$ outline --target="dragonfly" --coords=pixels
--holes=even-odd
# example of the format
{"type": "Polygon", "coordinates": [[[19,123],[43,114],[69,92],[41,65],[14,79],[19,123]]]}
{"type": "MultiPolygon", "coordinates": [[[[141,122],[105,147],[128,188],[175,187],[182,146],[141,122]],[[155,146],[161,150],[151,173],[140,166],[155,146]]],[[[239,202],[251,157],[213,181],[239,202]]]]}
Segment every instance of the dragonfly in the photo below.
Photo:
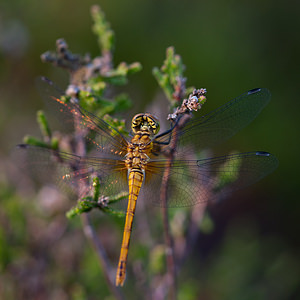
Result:
{"type": "MultiPolygon", "coordinates": [[[[17,148],[31,165],[49,180],[53,179],[59,187],[63,181],[73,187],[80,185],[96,175],[99,179],[100,185],[100,195],[110,198],[119,193],[127,192],[128,196],[125,200],[127,204],[123,237],[115,282],[117,286],[123,286],[125,279],[129,245],[136,207],[137,199],[141,198],[148,203],[160,206],[171,207],[181,207],[217,201],[217,200],[257,181],[274,171],[278,164],[277,158],[269,152],[260,151],[244,152],[209,158],[205,157],[200,158],[195,154],[204,149],[208,149],[228,139],[252,121],[266,105],[270,100],[271,93],[265,88],[253,89],[232,100],[208,114],[199,117],[189,118],[183,127],[179,127],[180,116],[166,132],[159,133],[160,126],[158,119],[149,113],[141,113],[134,116],[131,123],[131,133],[130,137],[121,134],[118,130],[82,107],[75,101],[65,102],[61,100],[62,93],[49,79],[43,78],[41,81],[45,91],[44,97],[50,104],[58,107],[62,119],[66,125],[72,124],[73,128],[84,142],[89,151],[85,152],[76,151],[70,152],[25,144],[20,144],[17,148]],[[167,182],[166,189],[166,201],[162,201],[162,181],[167,182]],[[167,154],[172,153],[172,160],[167,154]]],[[[81,190],[81,195],[88,192],[81,190]]]]}

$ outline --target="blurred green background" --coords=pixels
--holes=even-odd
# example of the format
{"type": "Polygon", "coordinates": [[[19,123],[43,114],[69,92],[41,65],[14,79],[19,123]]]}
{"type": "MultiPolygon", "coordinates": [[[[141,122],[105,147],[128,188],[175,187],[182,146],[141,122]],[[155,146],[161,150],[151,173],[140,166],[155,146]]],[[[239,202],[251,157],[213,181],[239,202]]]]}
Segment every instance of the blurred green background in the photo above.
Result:
{"type": "MultiPolygon", "coordinates": [[[[45,75],[64,87],[68,79],[66,73],[40,61],[40,55],[46,51],[55,49],[55,40],[64,37],[73,52],[82,54],[89,52],[93,57],[100,53],[91,28],[90,6],[98,3],[104,11],[116,35],[115,63],[140,61],[143,66],[143,71],[131,77],[129,85],[125,89],[135,103],[129,115],[143,111],[161,92],[152,74],[152,67],[162,65],[166,48],[172,45],[181,56],[186,66],[187,86],[206,87],[208,101],[201,113],[206,113],[248,90],[257,87],[267,87],[272,92],[272,100],[255,121],[229,141],[217,149],[217,153],[226,153],[233,149],[241,151],[263,150],[275,154],[279,160],[279,167],[274,173],[238,195],[234,196],[213,209],[214,230],[200,239],[192,251],[193,255],[184,268],[182,277],[191,278],[182,284],[179,293],[181,299],[299,299],[300,291],[299,221],[300,203],[298,194],[300,161],[298,157],[300,124],[298,115],[300,106],[299,93],[300,39],[299,3],[295,2],[273,1],[141,1],[77,1],[10,1],[0,0],[0,192],[1,204],[0,223],[0,299],[15,299],[16,295],[24,299],[110,299],[109,293],[98,274],[99,270],[85,245],[77,245],[85,255],[84,267],[77,261],[77,273],[66,267],[63,258],[43,257],[44,250],[52,245],[41,245],[39,241],[43,235],[44,217],[39,218],[39,224],[28,224],[32,210],[28,214],[28,203],[23,204],[9,177],[12,164],[8,158],[14,145],[20,143],[25,134],[37,135],[36,110],[44,106],[35,88],[34,79],[40,75],[45,75]],[[34,237],[25,230],[29,225],[41,231],[34,237]],[[41,288],[37,283],[43,271],[48,274],[41,288]],[[19,279],[28,279],[17,292],[19,279]],[[40,266],[35,260],[43,262],[40,266]]],[[[53,252],[61,251],[63,257],[72,256],[75,248],[68,249],[67,244],[72,242],[62,237],[58,246],[53,252]]],[[[72,240],[81,235],[81,230],[79,225],[67,238],[72,240]]],[[[61,211],[59,221],[67,226],[61,211]]],[[[113,258],[115,262],[119,250],[115,248],[113,258]]]]}

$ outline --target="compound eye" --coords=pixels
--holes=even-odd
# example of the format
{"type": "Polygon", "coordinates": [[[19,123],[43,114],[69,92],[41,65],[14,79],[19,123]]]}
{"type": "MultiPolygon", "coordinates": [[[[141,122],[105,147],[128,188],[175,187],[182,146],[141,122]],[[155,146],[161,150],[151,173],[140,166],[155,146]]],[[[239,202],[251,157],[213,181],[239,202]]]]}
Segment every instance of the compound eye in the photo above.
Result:
{"type": "Polygon", "coordinates": [[[159,131],[160,129],[160,125],[158,119],[151,115],[149,115],[148,118],[149,121],[148,122],[151,128],[151,130],[155,136],[159,131]]]}
{"type": "Polygon", "coordinates": [[[136,115],[135,115],[132,120],[131,124],[131,128],[134,133],[137,133],[140,129],[141,125],[143,121],[143,116],[145,115],[141,113],[136,115]]]}

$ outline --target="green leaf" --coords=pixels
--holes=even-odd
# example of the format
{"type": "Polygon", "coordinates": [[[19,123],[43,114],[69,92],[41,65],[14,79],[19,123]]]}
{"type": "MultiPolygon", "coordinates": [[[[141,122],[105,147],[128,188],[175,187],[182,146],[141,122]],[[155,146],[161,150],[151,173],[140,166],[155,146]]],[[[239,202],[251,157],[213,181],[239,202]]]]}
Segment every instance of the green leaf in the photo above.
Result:
{"type": "Polygon", "coordinates": [[[26,135],[23,139],[24,143],[29,145],[36,146],[40,147],[49,148],[49,145],[43,141],[35,137],[28,135],[26,135]]]}
{"type": "MultiPolygon", "coordinates": [[[[173,47],[169,47],[166,51],[166,58],[163,63],[160,69],[156,67],[152,70],[153,74],[161,88],[162,88],[166,96],[170,102],[173,107],[178,106],[178,100],[175,95],[178,89],[185,89],[181,85],[182,82],[185,82],[185,77],[184,79],[183,74],[185,67],[180,56],[175,54],[175,51],[173,47]]],[[[186,91],[182,91],[184,95],[186,91]]]]}
{"type": "Polygon", "coordinates": [[[43,111],[41,110],[40,109],[37,113],[37,121],[39,125],[41,131],[44,137],[50,139],[51,137],[51,131],[47,120],[43,111]]]}
{"type": "Polygon", "coordinates": [[[115,40],[115,36],[113,31],[110,27],[110,23],[106,20],[105,15],[101,9],[99,5],[93,5],[91,9],[91,15],[94,22],[93,26],[92,27],[93,32],[96,34],[98,41],[99,46],[103,53],[104,52],[113,52],[114,48],[115,40]]]}

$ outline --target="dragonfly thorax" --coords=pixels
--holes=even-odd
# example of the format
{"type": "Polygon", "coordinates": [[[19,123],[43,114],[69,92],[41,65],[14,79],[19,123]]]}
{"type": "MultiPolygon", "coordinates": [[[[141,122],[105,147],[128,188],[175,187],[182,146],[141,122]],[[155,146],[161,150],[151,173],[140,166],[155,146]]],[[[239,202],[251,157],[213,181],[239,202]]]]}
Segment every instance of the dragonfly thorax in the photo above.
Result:
{"type": "Polygon", "coordinates": [[[146,165],[150,158],[152,152],[153,146],[153,145],[150,132],[144,132],[140,131],[136,133],[129,144],[128,142],[127,153],[125,163],[128,170],[134,169],[138,169],[144,171],[146,165]]]}

